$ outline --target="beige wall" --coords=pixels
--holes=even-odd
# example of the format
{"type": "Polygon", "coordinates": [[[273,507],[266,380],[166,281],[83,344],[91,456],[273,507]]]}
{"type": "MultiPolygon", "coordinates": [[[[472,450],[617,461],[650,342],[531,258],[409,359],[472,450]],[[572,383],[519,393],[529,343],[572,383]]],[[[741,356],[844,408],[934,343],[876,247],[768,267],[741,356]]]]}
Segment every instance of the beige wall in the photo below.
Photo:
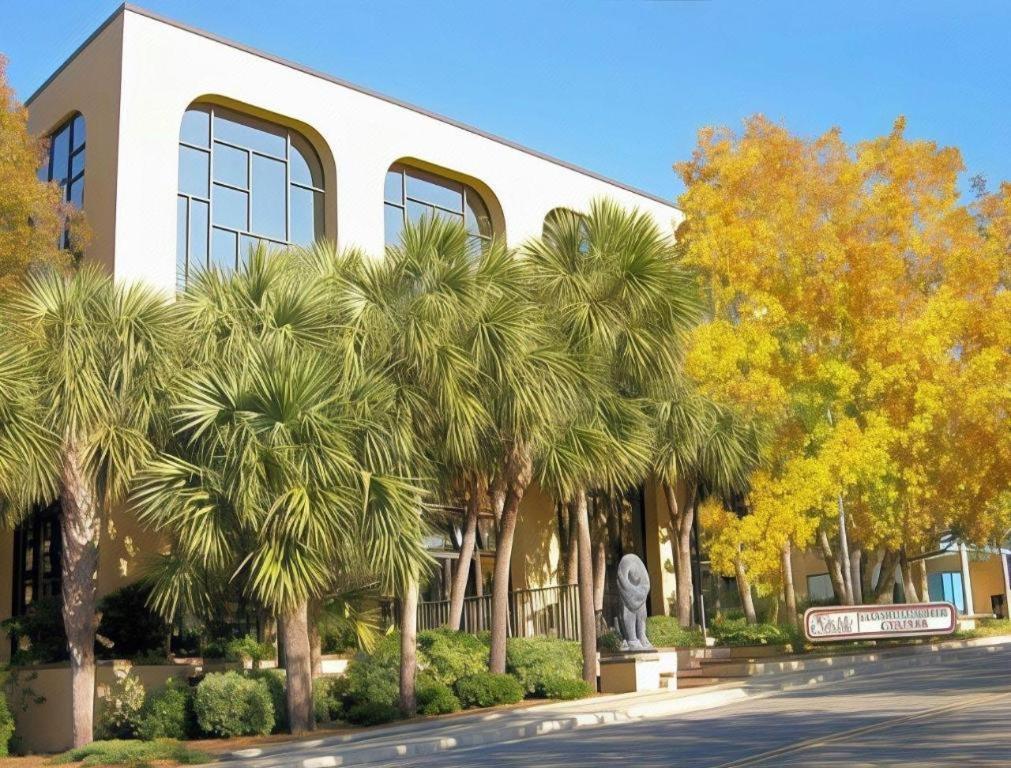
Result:
{"type": "Polygon", "coordinates": [[[527,492],[520,507],[517,523],[517,534],[514,542],[511,565],[513,589],[531,589],[557,585],[559,581],[560,546],[554,501],[534,483],[527,492]]]}
{"type": "MultiPolygon", "coordinates": [[[[14,674],[10,702],[16,725],[16,732],[24,747],[33,752],[55,752],[69,749],[72,745],[72,709],[70,693],[70,666],[65,664],[18,669],[14,674]]],[[[128,669],[140,680],[146,691],[156,690],[172,677],[182,678],[195,674],[198,668],[182,665],[132,666],[121,662],[99,662],[96,671],[96,694],[95,699],[96,715],[103,705],[102,701],[117,678],[116,670],[124,671],[128,669]]]]}
{"type": "Polygon", "coordinates": [[[672,613],[672,607],[676,602],[676,579],[673,554],[673,545],[669,523],[669,515],[661,486],[654,481],[646,482],[644,504],[646,535],[646,560],[651,583],[650,602],[653,615],[668,615],[672,613]]]}

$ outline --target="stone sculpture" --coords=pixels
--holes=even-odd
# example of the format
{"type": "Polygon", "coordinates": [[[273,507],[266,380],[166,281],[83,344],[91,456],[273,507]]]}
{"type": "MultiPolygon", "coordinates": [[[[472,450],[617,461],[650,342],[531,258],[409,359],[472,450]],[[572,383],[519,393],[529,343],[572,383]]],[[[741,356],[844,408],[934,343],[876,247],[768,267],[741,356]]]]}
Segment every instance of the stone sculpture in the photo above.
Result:
{"type": "Polygon", "coordinates": [[[649,576],[643,561],[635,554],[627,554],[619,562],[617,572],[617,585],[622,607],[620,626],[622,638],[622,650],[635,651],[654,650],[646,635],[646,601],[650,587],[649,576]]]}

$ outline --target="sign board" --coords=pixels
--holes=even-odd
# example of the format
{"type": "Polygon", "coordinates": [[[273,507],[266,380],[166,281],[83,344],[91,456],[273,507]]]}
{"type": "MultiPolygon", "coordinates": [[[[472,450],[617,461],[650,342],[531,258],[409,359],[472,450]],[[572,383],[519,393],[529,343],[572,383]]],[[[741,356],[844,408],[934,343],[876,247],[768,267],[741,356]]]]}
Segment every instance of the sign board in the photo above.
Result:
{"type": "Polygon", "coordinates": [[[804,615],[804,629],[807,639],[814,642],[936,635],[952,634],[956,627],[957,611],[951,603],[936,602],[932,603],[815,607],[809,608],[804,615]]]}

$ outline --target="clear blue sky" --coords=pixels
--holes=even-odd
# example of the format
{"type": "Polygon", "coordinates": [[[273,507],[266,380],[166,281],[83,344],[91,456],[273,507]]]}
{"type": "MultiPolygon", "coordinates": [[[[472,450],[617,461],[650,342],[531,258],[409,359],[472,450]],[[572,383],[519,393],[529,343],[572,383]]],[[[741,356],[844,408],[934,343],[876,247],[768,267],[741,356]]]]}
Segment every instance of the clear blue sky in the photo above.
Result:
{"type": "MultiPolygon", "coordinates": [[[[907,115],[910,134],[961,148],[969,174],[984,173],[992,185],[1011,176],[1011,2],[812,0],[790,3],[717,0],[691,2],[581,1],[444,2],[440,0],[341,2],[330,0],[149,0],[139,4],[161,14],[434,110],[669,198],[681,189],[670,164],[691,154],[698,128],[710,124],[740,125],[742,118],[759,111],[808,136],[838,124],[850,141],[886,133],[897,114],[907,115]]],[[[4,0],[0,18],[0,49],[9,59],[9,76],[19,96],[27,97],[119,3],[114,0],[4,0]]]]}

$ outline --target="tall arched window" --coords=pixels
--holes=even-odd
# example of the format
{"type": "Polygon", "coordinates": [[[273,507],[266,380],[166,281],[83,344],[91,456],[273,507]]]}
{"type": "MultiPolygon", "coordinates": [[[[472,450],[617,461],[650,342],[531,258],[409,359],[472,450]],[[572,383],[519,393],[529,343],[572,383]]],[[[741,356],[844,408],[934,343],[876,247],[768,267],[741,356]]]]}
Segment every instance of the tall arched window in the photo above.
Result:
{"type": "Polygon", "coordinates": [[[393,245],[399,242],[406,221],[417,222],[426,214],[443,217],[463,223],[476,244],[480,245],[491,240],[493,229],[488,207],[479,194],[470,186],[435,174],[395,163],[387,173],[384,192],[385,238],[386,245],[393,245]]]}
{"type": "Polygon", "coordinates": [[[323,172],[317,153],[303,136],[285,128],[214,105],[200,104],[189,107],[183,117],[180,133],[177,238],[177,263],[180,286],[198,269],[213,266],[227,270],[234,269],[250,247],[262,241],[272,245],[307,244],[323,235],[323,172]]]}
{"type": "MultiPolygon", "coordinates": [[[[85,120],[79,112],[69,119],[51,134],[48,156],[39,169],[38,178],[44,182],[55,182],[59,184],[65,201],[70,202],[78,208],[83,208],[85,157],[85,120]]],[[[61,247],[69,248],[69,231],[65,228],[62,236],[61,247]]]]}

